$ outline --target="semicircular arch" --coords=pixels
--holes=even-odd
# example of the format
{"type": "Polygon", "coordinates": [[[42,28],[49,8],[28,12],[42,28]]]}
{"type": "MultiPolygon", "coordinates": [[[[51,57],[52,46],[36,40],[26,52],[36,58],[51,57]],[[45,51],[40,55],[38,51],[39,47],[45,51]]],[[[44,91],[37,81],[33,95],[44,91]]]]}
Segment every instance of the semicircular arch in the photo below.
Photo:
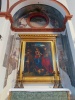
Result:
{"type": "Polygon", "coordinates": [[[25,6],[33,4],[43,4],[54,7],[56,9],[60,12],[61,12],[64,17],[66,16],[70,16],[70,13],[66,7],[61,3],[57,1],[53,0],[50,1],[46,0],[48,1],[44,0],[40,1],[41,0],[34,1],[36,0],[31,1],[33,0],[21,0],[23,1],[19,1],[15,3],[15,4],[11,6],[8,12],[12,14],[10,15],[14,16],[15,13],[20,9],[25,6]]]}

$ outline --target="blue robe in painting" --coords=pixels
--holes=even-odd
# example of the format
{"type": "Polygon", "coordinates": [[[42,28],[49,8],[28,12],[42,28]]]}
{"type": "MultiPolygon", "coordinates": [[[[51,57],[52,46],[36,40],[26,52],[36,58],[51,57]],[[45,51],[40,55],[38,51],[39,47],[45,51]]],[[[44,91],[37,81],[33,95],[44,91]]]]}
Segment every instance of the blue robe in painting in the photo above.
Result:
{"type": "Polygon", "coordinates": [[[41,59],[41,57],[36,57],[34,58],[34,62],[36,66],[36,68],[37,70],[42,68],[41,59]]]}

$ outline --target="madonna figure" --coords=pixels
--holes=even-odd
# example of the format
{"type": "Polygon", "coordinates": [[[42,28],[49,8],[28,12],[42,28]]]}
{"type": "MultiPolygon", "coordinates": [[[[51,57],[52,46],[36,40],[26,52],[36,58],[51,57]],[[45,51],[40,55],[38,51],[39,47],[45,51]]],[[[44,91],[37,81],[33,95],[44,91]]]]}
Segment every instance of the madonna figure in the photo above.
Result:
{"type": "Polygon", "coordinates": [[[37,70],[42,68],[41,59],[41,54],[39,49],[37,47],[35,51],[34,64],[35,62],[36,68],[37,70]]]}

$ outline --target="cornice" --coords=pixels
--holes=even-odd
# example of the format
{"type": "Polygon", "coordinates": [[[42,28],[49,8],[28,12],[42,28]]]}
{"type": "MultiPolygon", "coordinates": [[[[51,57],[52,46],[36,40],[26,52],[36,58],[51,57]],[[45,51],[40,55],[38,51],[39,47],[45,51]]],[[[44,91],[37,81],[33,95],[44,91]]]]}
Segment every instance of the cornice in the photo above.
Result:
{"type": "Polygon", "coordinates": [[[54,28],[19,28],[13,27],[11,24],[11,30],[15,31],[16,32],[60,32],[64,31],[66,27],[65,26],[62,28],[56,28],[58,29],[54,28]]]}
{"type": "Polygon", "coordinates": [[[69,19],[70,21],[73,16],[74,15],[67,15],[69,16],[65,16],[64,20],[64,24],[66,24],[66,23],[69,19]]]}
{"type": "Polygon", "coordinates": [[[8,20],[9,20],[11,24],[11,30],[17,32],[61,32],[65,30],[66,26],[66,22],[69,20],[71,20],[72,16],[69,11],[63,4],[56,0],[50,0],[53,2],[62,8],[63,8],[66,14],[64,20],[63,19],[64,24],[62,28],[56,28],[58,29],[54,28],[40,28],[42,29],[36,28],[18,28],[13,26],[12,23],[14,22],[13,19],[12,15],[11,14],[12,10],[18,5],[23,2],[27,0],[20,0],[15,3],[10,7],[9,6],[9,0],[7,0],[7,12],[0,12],[0,17],[5,17],[7,21],[8,20]]]}
{"type": "Polygon", "coordinates": [[[5,17],[7,21],[8,20],[9,20],[11,24],[11,30],[17,32],[61,32],[65,30],[66,26],[66,22],[69,20],[71,20],[72,16],[73,15],[65,16],[64,20],[64,24],[62,28],[18,28],[13,26],[12,23],[14,22],[13,19],[12,15],[8,12],[0,12],[0,17],[5,17]]]}
{"type": "Polygon", "coordinates": [[[0,12],[0,17],[5,17],[7,21],[8,19],[12,25],[13,22],[13,19],[11,14],[7,12],[0,12]]]}
{"type": "MultiPolygon", "coordinates": [[[[71,14],[70,13],[69,11],[63,4],[56,0],[50,0],[53,2],[62,8],[63,8],[64,12],[65,10],[66,16],[71,14]]],[[[9,13],[11,13],[14,8],[21,3],[25,1],[28,1],[26,0],[20,0],[18,1],[11,6],[8,10],[9,13]]]]}
{"type": "Polygon", "coordinates": [[[60,2],[56,0],[52,0],[52,2],[53,2],[62,8],[63,8],[66,14],[66,16],[69,16],[70,14],[69,10],[60,2]]]}

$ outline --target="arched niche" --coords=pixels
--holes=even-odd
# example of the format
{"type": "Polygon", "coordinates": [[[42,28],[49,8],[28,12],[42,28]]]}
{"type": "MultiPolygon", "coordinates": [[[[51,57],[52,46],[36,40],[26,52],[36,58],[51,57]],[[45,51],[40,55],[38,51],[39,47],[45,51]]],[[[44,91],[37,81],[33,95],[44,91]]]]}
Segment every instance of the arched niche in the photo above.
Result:
{"type": "MultiPolygon", "coordinates": [[[[47,30],[48,32],[52,31],[50,32],[61,32],[65,30],[65,25],[67,21],[68,20],[72,18],[72,14],[71,16],[70,13],[66,7],[64,5],[57,1],[53,0],[48,1],[42,0],[44,1],[37,0],[39,1],[32,0],[34,1],[30,0],[26,0],[28,1],[22,0],[24,1],[19,1],[14,4],[9,8],[8,13],[10,13],[12,17],[12,21],[13,21],[13,17],[17,11],[21,9],[26,6],[34,4],[38,5],[37,4],[41,5],[39,4],[44,5],[50,6],[56,9],[57,10],[63,15],[64,19],[63,21],[64,25],[62,28],[56,29],[51,29],[47,30]]],[[[24,32],[29,30],[20,30],[22,29],[17,30],[16,28],[11,26],[12,30],[17,31],[21,31],[19,32],[23,31],[24,32]]],[[[39,30],[39,31],[43,32],[40,30],[39,30]]],[[[44,30],[45,31],[46,33],[46,30],[44,30]]],[[[33,31],[32,29],[31,31],[33,31]]],[[[37,29],[37,31],[38,31],[38,30],[37,29]]]]}
{"type": "MultiPolygon", "coordinates": [[[[24,7],[28,6],[29,5],[37,4],[41,4],[45,5],[50,6],[58,10],[62,15],[65,20],[63,21],[66,22],[66,20],[71,18],[72,16],[71,17],[70,13],[65,6],[62,6],[64,5],[58,2],[59,1],[52,0],[48,1],[42,0],[43,1],[37,0],[39,1],[32,0],[34,1],[28,0],[26,1],[19,1],[16,3],[9,9],[9,14],[10,12],[13,18],[15,14],[15,13],[24,7]]],[[[71,24],[69,20],[66,24],[65,22],[67,33],[67,37],[69,42],[67,42],[71,45],[69,45],[71,50],[70,53],[72,54],[73,62],[74,63],[75,62],[75,58],[74,53],[75,53],[75,49],[73,45],[74,45],[73,36],[74,38],[73,32],[74,34],[73,27],[72,29],[71,24]]],[[[74,73],[73,75],[69,75],[70,79],[73,79],[71,81],[73,86],[75,86],[74,83],[75,82],[73,78],[75,75],[74,73]]],[[[74,64],[72,68],[71,66],[72,72],[74,69],[74,64]]],[[[63,31],[62,32],[63,34],[63,31]]]]}
{"type": "Polygon", "coordinates": [[[14,21],[13,26],[17,28],[39,28],[37,29],[41,28],[44,29],[44,28],[48,29],[51,28],[55,28],[55,29],[64,27],[64,17],[58,10],[53,7],[43,4],[33,4],[26,6],[20,9],[14,14],[13,19],[14,21]]]}

